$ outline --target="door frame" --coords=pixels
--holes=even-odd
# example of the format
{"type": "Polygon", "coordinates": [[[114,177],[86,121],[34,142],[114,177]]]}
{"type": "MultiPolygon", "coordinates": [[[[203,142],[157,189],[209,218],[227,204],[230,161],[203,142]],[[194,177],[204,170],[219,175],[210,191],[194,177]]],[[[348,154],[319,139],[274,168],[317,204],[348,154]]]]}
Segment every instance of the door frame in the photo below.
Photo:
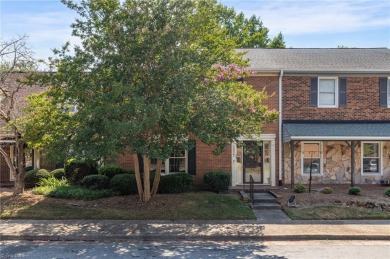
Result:
{"type": "MultiPolygon", "coordinates": [[[[276,151],[275,153],[276,147],[276,134],[249,134],[251,135],[240,136],[237,141],[243,141],[247,140],[249,141],[253,140],[258,141],[269,141],[270,143],[270,166],[271,182],[271,186],[276,186],[275,176],[276,164],[276,151]]],[[[243,180],[242,182],[237,181],[239,177],[236,175],[240,172],[237,172],[237,144],[236,142],[232,142],[231,147],[231,156],[232,182],[232,186],[237,186],[235,185],[243,184],[243,180]]]]}

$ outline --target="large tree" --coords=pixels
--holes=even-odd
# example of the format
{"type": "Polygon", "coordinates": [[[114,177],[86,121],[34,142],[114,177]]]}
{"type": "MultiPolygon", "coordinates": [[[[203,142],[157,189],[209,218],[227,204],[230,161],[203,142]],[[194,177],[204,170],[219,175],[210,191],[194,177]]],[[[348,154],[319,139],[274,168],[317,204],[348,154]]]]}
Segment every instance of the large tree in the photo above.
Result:
{"type": "Polygon", "coordinates": [[[0,122],[2,129],[0,133],[1,140],[0,151],[9,168],[10,172],[14,177],[15,181],[14,194],[18,194],[23,193],[24,189],[25,157],[26,146],[22,138],[22,132],[18,126],[13,123],[15,119],[22,115],[22,109],[25,104],[24,99],[28,91],[28,86],[24,84],[25,76],[33,71],[35,67],[35,61],[33,57],[33,53],[27,43],[27,36],[18,36],[14,38],[6,40],[0,39],[0,122]]]}
{"type": "Polygon", "coordinates": [[[282,33],[280,33],[271,40],[268,35],[269,29],[263,25],[263,23],[259,17],[253,15],[249,18],[245,17],[244,12],[237,13],[234,8],[230,8],[221,4],[216,5],[215,13],[221,26],[225,29],[226,37],[233,40],[238,48],[286,48],[282,33]]]}
{"type": "Polygon", "coordinates": [[[157,191],[162,160],[166,159],[176,150],[186,150],[192,147],[189,138],[197,138],[204,143],[215,146],[218,154],[229,143],[245,133],[260,133],[263,122],[275,120],[276,112],[267,110],[262,104],[265,94],[254,90],[239,79],[249,74],[241,54],[234,51],[235,41],[227,39],[213,11],[217,5],[215,1],[163,0],[154,1],[128,0],[121,3],[116,0],[82,1],[79,5],[69,1],[64,1],[68,7],[78,12],[81,18],[73,24],[73,35],[81,38],[82,46],[74,48],[74,55],[68,51],[68,45],[56,52],[58,56],[50,64],[57,72],[39,76],[36,80],[52,88],[44,95],[32,97],[30,111],[42,108],[56,115],[58,119],[47,120],[47,116],[31,115],[24,117],[25,124],[36,129],[26,140],[33,145],[43,144],[47,147],[61,147],[64,156],[73,156],[80,154],[96,159],[103,158],[107,159],[124,152],[133,153],[138,190],[141,200],[148,201],[157,191]],[[150,159],[157,159],[156,174],[152,190],[150,190],[150,159]],[[137,153],[143,156],[144,173],[141,178],[137,153]],[[78,106],[77,112],[70,116],[66,106],[73,104],[78,106]],[[56,128],[56,133],[50,130],[56,128]]]}

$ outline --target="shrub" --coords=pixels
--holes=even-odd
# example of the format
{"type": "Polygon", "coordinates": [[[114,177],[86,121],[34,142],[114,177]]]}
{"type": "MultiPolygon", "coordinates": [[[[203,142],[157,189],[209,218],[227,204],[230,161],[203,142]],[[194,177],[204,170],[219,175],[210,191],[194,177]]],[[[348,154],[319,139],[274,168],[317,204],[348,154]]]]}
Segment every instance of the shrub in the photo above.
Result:
{"type": "Polygon", "coordinates": [[[63,168],[59,168],[57,169],[56,169],[50,172],[51,176],[52,176],[57,179],[60,180],[63,178],[66,178],[65,171],[63,168]]]}
{"type": "Polygon", "coordinates": [[[321,189],[321,193],[325,194],[329,194],[333,193],[333,189],[329,187],[323,187],[325,188],[321,189]]]}
{"type": "Polygon", "coordinates": [[[228,191],[231,181],[231,174],[226,172],[217,171],[215,172],[206,172],[204,176],[204,179],[205,187],[210,190],[214,192],[217,192],[228,191]]]}
{"type": "Polygon", "coordinates": [[[111,179],[116,175],[121,174],[129,174],[130,172],[123,169],[117,166],[109,165],[105,166],[103,166],[99,168],[98,173],[100,175],[104,175],[111,179]]]}
{"type": "Polygon", "coordinates": [[[162,176],[160,181],[159,188],[159,192],[162,193],[180,193],[190,191],[192,188],[194,183],[193,178],[192,176],[186,173],[176,173],[178,174],[173,174],[162,176]]]}
{"type": "Polygon", "coordinates": [[[48,178],[44,178],[39,182],[39,186],[34,188],[31,193],[48,196],[50,193],[58,188],[66,186],[68,186],[68,184],[65,178],[63,178],[60,180],[57,179],[52,176],[53,177],[48,178]]]}
{"type": "Polygon", "coordinates": [[[135,175],[131,174],[118,174],[120,175],[116,175],[111,179],[110,183],[110,187],[121,195],[126,195],[138,193],[135,175]]]}
{"type": "Polygon", "coordinates": [[[113,191],[109,189],[99,190],[92,190],[81,186],[69,185],[71,186],[66,186],[60,187],[52,191],[48,194],[49,197],[60,198],[68,199],[85,200],[91,200],[103,198],[110,197],[118,195],[118,193],[113,191]]]}
{"type": "Polygon", "coordinates": [[[66,160],[64,167],[66,177],[69,182],[73,184],[80,184],[85,176],[90,175],[97,174],[97,163],[91,160],[81,160],[71,159],[67,161],[66,160]]]}
{"type": "Polygon", "coordinates": [[[352,195],[356,195],[360,194],[361,190],[361,188],[357,186],[352,186],[354,187],[350,187],[348,191],[349,194],[352,195]]]}
{"type": "Polygon", "coordinates": [[[26,172],[26,173],[24,177],[25,185],[26,188],[32,188],[38,185],[38,184],[42,179],[46,178],[50,178],[51,175],[50,174],[46,169],[36,169],[26,172]]]}
{"type": "Polygon", "coordinates": [[[107,176],[103,175],[89,175],[85,177],[84,177],[82,181],[82,185],[90,189],[94,189],[95,190],[100,189],[104,189],[108,188],[110,184],[110,180],[107,176]]]}
{"type": "Polygon", "coordinates": [[[387,188],[385,191],[385,195],[389,197],[390,197],[390,188],[387,188]]]}
{"type": "Polygon", "coordinates": [[[306,192],[306,187],[304,185],[300,184],[296,184],[294,187],[294,192],[298,193],[302,193],[306,192]]]}

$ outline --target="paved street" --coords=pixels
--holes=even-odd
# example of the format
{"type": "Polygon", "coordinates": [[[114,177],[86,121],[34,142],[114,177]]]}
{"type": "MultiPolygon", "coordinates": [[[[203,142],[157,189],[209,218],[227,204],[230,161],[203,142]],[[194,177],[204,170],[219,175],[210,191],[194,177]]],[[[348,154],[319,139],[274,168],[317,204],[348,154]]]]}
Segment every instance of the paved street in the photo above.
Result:
{"type": "Polygon", "coordinates": [[[11,258],[37,258],[41,259],[52,258],[166,258],[274,258],[323,258],[351,258],[356,259],[361,258],[380,259],[387,258],[390,254],[390,241],[275,241],[253,242],[204,242],[200,241],[192,242],[188,241],[180,242],[158,242],[154,241],[146,242],[40,242],[18,241],[8,241],[0,243],[0,259],[11,258]]]}

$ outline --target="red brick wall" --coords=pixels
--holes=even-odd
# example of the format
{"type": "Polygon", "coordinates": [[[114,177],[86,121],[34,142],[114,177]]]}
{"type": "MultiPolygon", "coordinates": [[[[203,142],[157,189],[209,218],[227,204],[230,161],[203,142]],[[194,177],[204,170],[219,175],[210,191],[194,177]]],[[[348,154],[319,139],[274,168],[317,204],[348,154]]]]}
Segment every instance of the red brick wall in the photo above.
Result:
{"type": "Polygon", "coordinates": [[[319,108],[310,106],[310,77],[303,77],[285,76],[283,79],[283,120],[390,120],[390,108],[381,108],[379,104],[379,77],[347,77],[347,107],[333,108],[319,108]]]}

